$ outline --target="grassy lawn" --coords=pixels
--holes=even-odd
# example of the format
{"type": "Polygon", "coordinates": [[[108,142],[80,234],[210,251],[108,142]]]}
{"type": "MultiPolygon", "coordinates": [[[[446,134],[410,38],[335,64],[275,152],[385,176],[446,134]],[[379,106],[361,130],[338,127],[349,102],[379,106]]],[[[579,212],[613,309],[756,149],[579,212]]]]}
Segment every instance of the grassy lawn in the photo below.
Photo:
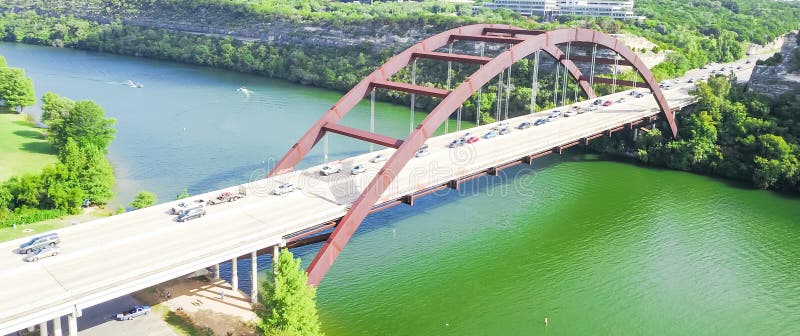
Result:
{"type": "Polygon", "coordinates": [[[0,242],[7,241],[23,237],[36,235],[44,232],[61,228],[72,225],[73,221],[76,221],[80,223],[86,222],[91,220],[108,216],[110,212],[104,209],[95,209],[93,211],[83,214],[67,216],[35,223],[17,225],[16,229],[9,227],[0,228],[0,242]]]}
{"type": "Polygon", "coordinates": [[[41,130],[26,121],[25,115],[17,114],[5,109],[0,108],[0,163],[0,181],[4,181],[13,176],[40,172],[45,165],[56,162],[57,158],[54,150],[44,137],[41,130]]]}
{"type": "Polygon", "coordinates": [[[176,335],[183,336],[198,336],[211,335],[207,332],[204,332],[192,324],[192,323],[187,317],[177,314],[164,305],[159,304],[152,307],[153,312],[157,313],[166,322],[176,335]]]}

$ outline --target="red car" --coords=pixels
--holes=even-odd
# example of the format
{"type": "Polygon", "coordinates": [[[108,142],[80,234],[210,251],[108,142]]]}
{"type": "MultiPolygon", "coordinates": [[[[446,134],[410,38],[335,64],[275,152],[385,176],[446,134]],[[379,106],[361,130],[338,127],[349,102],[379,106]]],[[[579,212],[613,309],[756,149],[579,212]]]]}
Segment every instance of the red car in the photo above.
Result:
{"type": "Polygon", "coordinates": [[[475,143],[479,141],[479,138],[474,136],[473,136],[466,140],[468,141],[465,141],[469,144],[475,143]]]}
{"type": "Polygon", "coordinates": [[[612,101],[608,100],[607,100],[601,105],[605,106],[609,106],[613,104],[612,101]]]}

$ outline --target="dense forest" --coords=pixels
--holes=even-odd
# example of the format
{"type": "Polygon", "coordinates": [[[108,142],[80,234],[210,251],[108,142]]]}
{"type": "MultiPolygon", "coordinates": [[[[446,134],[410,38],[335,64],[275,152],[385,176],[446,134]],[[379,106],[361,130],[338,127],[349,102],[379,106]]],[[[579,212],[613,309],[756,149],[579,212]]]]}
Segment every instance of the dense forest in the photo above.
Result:
{"type": "Polygon", "coordinates": [[[757,187],[800,192],[800,99],[798,95],[785,95],[773,99],[761,94],[745,91],[744,85],[735,85],[733,79],[721,76],[711,77],[707,83],[699,83],[697,91],[700,101],[692,110],[676,115],[682,137],[678,140],[668,140],[658,128],[643,134],[635,142],[629,133],[618,134],[611,138],[598,139],[591,147],[602,152],[618,154],[633,154],[639,161],[648,164],[747,181],[757,187]]]}

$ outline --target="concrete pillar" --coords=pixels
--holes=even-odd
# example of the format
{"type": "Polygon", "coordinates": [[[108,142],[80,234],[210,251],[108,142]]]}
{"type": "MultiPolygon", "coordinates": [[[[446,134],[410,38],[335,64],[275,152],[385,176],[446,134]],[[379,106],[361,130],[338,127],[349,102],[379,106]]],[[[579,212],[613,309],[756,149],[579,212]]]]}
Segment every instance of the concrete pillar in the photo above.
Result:
{"type": "Polygon", "coordinates": [[[48,336],[48,322],[46,321],[41,323],[40,324],[40,336],[48,336]]]}
{"type": "Polygon", "coordinates": [[[277,245],[274,245],[273,247],[272,260],[272,265],[273,273],[276,273],[277,271],[276,265],[277,265],[279,258],[279,252],[280,254],[279,248],[281,248],[277,245]]]}
{"type": "Polygon", "coordinates": [[[218,263],[214,265],[214,276],[213,274],[214,279],[220,279],[220,267],[219,263],[218,263]]]}
{"type": "Polygon", "coordinates": [[[257,268],[257,251],[253,251],[251,254],[251,303],[258,303],[257,289],[258,291],[257,268]]]}
{"type": "Polygon", "coordinates": [[[61,318],[59,315],[59,317],[53,320],[53,336],[62,336],[61,325],[61,318]]]}
{"type": "Polygon", "coordinates": [[[634,128],[633,131],[633,140],[634,142],[637,141],[639,129],[638,128],[634,128]]]}
{"type": "Polygon", "coordinates": [[[77,312],[68,315],[68,324],[69,336],[78,336],[77,317],[77,312]]]}
{"type": "Polygon", "coordinates": [[[232,273],[231,280],[232,290],[237,292],[238,288],[238,282],[237,261],[237,257],[234,257],[231,261],[232,264],[231,269],[231,275],[232,273]]]}

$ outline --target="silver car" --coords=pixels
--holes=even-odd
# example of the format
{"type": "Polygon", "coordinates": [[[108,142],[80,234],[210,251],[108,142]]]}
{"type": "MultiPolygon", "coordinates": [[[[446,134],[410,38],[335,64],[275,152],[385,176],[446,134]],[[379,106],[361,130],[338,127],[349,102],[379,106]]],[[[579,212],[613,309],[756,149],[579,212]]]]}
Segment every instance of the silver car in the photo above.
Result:
{"type": "Polygon", "coordinates": [[[278,195],[283,195],[291,192],[295,190],[296,190],[296,186],[294,184],[290,183],[283,183],[277,187],[273,190],[273,194],[278,195]]]}
{"type": "Polygon", "coordinates": [[[351,169],[351,174],[353,175],[357,175],[365,172],[366,171],[366,167],[364,164],[360,164],[355,166],[351,169]]]}
{"type": "Polygon", "coordinates": [[[35,237],[19,246],[19,253],[27,254],[48,246],[55,247],[60,243],[60,238],[56,232],[35,237]]]}
{"type": "Polygon", "coordinates": [[[28,262],[34,262],[40,259],[52,256],[57,256],[60,252],[60,248],[53,246],[47,246],[36,250],[31,253],[28,253],[24,260],[28,262]]]}

